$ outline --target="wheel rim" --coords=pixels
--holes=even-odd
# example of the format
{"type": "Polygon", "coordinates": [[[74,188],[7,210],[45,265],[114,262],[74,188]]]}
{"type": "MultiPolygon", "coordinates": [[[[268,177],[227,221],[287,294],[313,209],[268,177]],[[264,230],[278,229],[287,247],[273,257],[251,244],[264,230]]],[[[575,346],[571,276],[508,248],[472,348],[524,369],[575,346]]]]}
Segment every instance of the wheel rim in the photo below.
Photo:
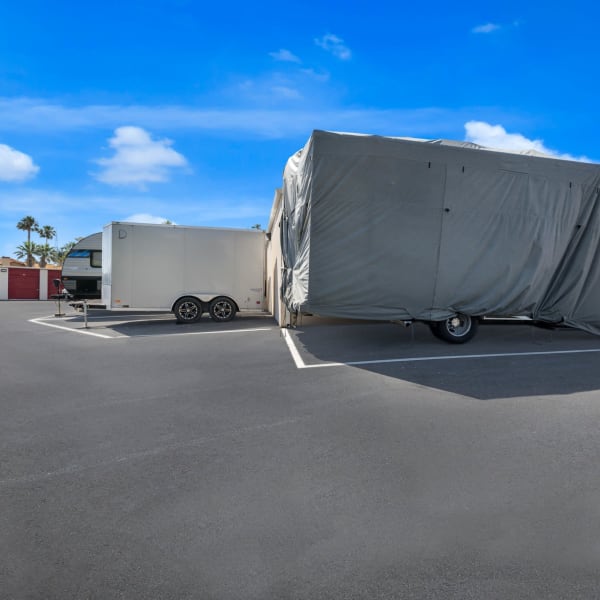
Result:
{"type": "Polygon", "coordinates": [[[221,320],[225,320],[229,318],[232,314],[233,310],[231,303],[225,300],[221,300],[216,302],[213,306],[213,314],[217,319],[221,320]]]}
{"type": "Polygon", "coordinates": [[[181,304],[178,309],[178,314],[182,320],[190,321],[195,320],[198,316],[199,311],[198,306],[193,302],[189,301],[181,304]]]}
{"type": "Polygon", "coordinates": [[[467,334],[471,329],[472,323],[471,318],[467,315],[458,315],[446,320],[446,328],[448,332],[452,335],[456,337],[461,337],[467,334]]]}

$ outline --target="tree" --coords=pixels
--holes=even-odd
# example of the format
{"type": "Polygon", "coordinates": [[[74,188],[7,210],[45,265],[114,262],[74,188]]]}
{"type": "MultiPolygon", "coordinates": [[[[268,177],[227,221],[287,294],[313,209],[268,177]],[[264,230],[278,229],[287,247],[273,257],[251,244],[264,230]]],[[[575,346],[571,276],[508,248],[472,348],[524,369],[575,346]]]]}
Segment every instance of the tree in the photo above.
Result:
{"type": "Polygon", "coordinates": [[[47,242],[43,244],[35,244],[35,255],[39,260],[39,264],[40,268],[46,268],[48,261],[56,262],[57,254],[56,248],[51,247],[47,242]]]}
{"type": "Polygon", "coordinates": [[[18,246],[15,255],[20,259],[26,259],[27,265],[29,267],[33,267],[34,257],[36,254],[37,246],[34,242],[28,241],[18,246]]]}
{"type": "Polygon", "coordinates": [[[27,231],[27,248],[29,248],[29,252],[26,254],[27,260],[27,266],[32,267],[33,265],[33,254],[31,244],[31,231],[34,230],[35,231],[38,226],[37,222],[34,217],[30,216],[25,216],[17,223],[16,227],[20,230],[27,231]]]}
{"type": "Polygon", "coordinates": [[[52,239],[56,237],[56,232],[55,228],[49,225],[43,226],[37,226],[35,230],[41,238],[48,240],[52,239]]]}
{"type": "Polygon", "coordinates": [[[69,242],[55,251],[55,256],[51,259],[62,267],[68,254],[80,238],[77,239],[77,240],[69,242]]]}
{"type": "Polygon", "coordinates": [[[49,225],[37,226],[35,230],[41,238],[47,240],[42,244],[36,244],[35,253],[39,260],[40,268],[45,268],[47,264],[48,260],[54,261],[56,257],[56,249],[52,248],[48,243],[48,240],[52,239],[56,236],[56,232],[55,228],[49,225]]]}

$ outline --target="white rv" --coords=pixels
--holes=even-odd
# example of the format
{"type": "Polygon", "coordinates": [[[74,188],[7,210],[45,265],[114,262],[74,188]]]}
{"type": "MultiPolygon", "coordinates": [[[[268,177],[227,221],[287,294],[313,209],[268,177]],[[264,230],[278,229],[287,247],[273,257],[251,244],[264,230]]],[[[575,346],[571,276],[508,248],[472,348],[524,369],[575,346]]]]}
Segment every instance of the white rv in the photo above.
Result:
{"type": "Polygon", "coordinates": [[[102,264],[102,231],[83,238],[76,243],[68,254],[62,267],[62,275],[63,285],[69,295],[74,298],[85,299],[100,298],[101,294],[102,264]]]}
{"type": "Polygon", "coordinates": [[[102,300],[108,310],[125,310],[172,311],[179,323],[197,322],[206,311],[213,320],[222,322],[232,320],[238,311],[264,309],[264,259],[265,235],[263,231],[251,230],[112,222],[104,227],[102,241],[103,262],[102,273],[102,300]]]}

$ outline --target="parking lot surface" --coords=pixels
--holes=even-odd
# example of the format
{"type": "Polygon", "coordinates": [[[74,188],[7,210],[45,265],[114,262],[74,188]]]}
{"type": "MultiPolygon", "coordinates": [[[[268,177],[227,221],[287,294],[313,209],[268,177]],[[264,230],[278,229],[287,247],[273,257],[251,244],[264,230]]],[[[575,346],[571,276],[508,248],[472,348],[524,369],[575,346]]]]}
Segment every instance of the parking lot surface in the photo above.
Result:
{"type": "Polygon", "coordinates": [[[0,576],[3,598],[190,598],[213,599],[348,598],[591,598],[600,596],[600,441],[596,432],[600,416],[600,338],[572,330],[545,330],[519,325],[485,325],[468,345],[452,346],[433,338],[425,326],[303,319],[296,329],[282,331],[264,315],[244,315],[225,325],[206,318],[194,325],[177,325],[171,315],[89,313],[87,328],[79,312],[60,317],[53,302],[4,302],[0,304],[0,444],[0,576]]]}

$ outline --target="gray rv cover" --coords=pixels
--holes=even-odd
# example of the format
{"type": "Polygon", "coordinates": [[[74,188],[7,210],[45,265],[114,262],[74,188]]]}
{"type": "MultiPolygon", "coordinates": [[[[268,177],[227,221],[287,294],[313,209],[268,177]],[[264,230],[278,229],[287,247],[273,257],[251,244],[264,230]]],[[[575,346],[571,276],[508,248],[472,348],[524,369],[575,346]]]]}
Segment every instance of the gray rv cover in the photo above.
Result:
{"type": "Polygon", "coordinates": [[[304,148],[289,159],[284,172],[282,236],[284,267],[282,294],[289,310],[330,316],[386,320],[407,319],[442,320],[458,312],[470,315],[523,315],[549,322],[562,322],[600,335],[600,165],[484,149],[472,144],[437,140],[425,141],[315,131],[304,148]]]}

